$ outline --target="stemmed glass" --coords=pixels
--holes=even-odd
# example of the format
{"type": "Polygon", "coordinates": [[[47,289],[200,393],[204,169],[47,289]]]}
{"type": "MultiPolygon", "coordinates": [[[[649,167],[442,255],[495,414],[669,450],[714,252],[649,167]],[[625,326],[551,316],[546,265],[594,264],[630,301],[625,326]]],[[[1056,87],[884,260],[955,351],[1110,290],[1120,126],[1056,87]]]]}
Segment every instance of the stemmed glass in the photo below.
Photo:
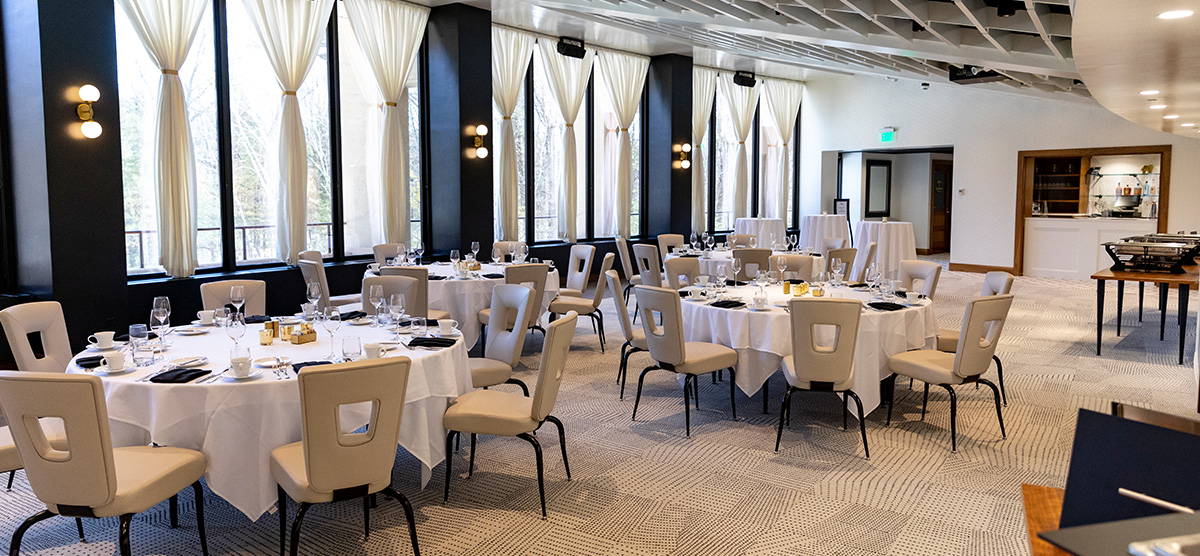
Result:
{"type": "Polygon", "coordinates": [[[690,241],[690,243],[693,247],[697,245],[697,241],[698,237],[697,233],[694,231],[692,231],[689,237],[690,241]]]}
{"type": "Polygon", "coordinates": [[[243,315],[239,312],[230,315],[228,322],[225,328],[226,334],[235,342],[235,348],[238,346],[240,339],[244,334],[246,329],[246,324],[243,315]]]}
{"type": "Polygon", "coordinates": [[[710,251],[712,249],[715,243],[715,239],[713,235],[712,235],[705,231],[704,238],[704,242],[710,251]]]}
{"type": "Polygon", "coordinates": [[[219,328],[223,328],[226,326],[229,316],[228,309],[222,306],[214,310],[214,321],[219,328]]]}
{"type": "Polygon", "coordinates": [[[729,280],[733,282],[735,288],[737,285],[737,275],[740,268],[736,269],[733,261],[738,259],[733,259],[724,268],[726,275],[726,285],[728,285],[729,280]]]}
{"type": "Polygon", "coordinates": [[[418,267],[421,263],[421,260],[425,251],[424,247],[423,242],[417,242],[415,245],[415,250],[417,254],[417,263],[418,267]]]}
{"type": "Polygon", "coordinates": [[[341,322],[341,316],[339,310],[334,307],[327,307],[321,317],[321,323],[324,328],[331,336],[330,343],[331,347],[331,351],[327,358],[332,362],[338,362],[338,357],[334,349],[335,344],[335,333],[340,328],[341,322]]]}
{"type": "Polygon", "coordinates": [[[790,250],[795,250],[798,243],[798,238],[796,234],[792,234],[787,237],[790,250]]]}
{"type": "Polygon", "coordinates": [[[787,262],[787,258],[781,255],[775,257],[775,262],[776,270],[778,270],[781,280],[786,279],[787,262]]]}
{"type": "Polygon", "coordinates": [[[151,316],[152,323],[155,324],[156,333],[158,340],[160,351],[165,351],[165,337],[169,322],[169,318],[171,310],[169,298],[165,296],[159,296],[154,298],[151,316]]]}
{"type": "Polygon", "coordinates": [[[511,262],[516,263],[517,243],[515,242],[510,242],[508,245],[508,249],[511,262]]]}
{"type": "Polygon", "coordinates": [[[729,279],[734,281],[734,287],[737,287],[738,285],[737,277],[740,272],[742,268],[742,263],[741,259],[737,258],[732,258],[728,266],[728,269],[732,274],[729,279]]]}
{"type": "Polygon", "coordinates": [[[450,252],[450,260],[452,264],[456,266],[458,262],[459,262],[461,258],[460,251],[457,249],[452,249],[450,252]]]}
{"type": "Polygon", "coordinates": [[[236,309],[240,315],[242,312],[242,308],[245,302],[245,295],[244,286],[239,285],[231,286],[230,293],[230,302],[236,309]]]}
{"type": "Polygon", "coordinates": [[[408,251],[406,246],[402,243],[398,245],[395,258],[393,260],[393,264],[396,266],[402,266],[407,255],[408,251]]]}
{"type": "Polygon", "coordinates": [[[749,239],[749,244],[750,248],[757,248],[757,237],[752,235],[749,239]]]}
{"type": "Polygon", "coordinates": [[[384,300],[384,297],[382,285],[372,285],[369,287],[368,298],[369,302],[375,307],[374,320],[371,327],[376,328],[380,326],[380,316],[379,312],[384,300]]]}
{"type": "Polygon", "coordinates": [[[310,304],[315,308],[322,296],[323,292],[320,283],[316,281],[308,283],[306,287],[306,297],[310,304]]]}
{"type": "Polygon", "coordinates": [[[471,244],[470,249],[475,260],[478,260],[478,253],[480,249],[480,245],[478,241],[473,241],[471,244]]]}
{"type": "Polygon", "coordinates": [[[390,296],[389,308],[393,324],[399,326],[405,317],[405,312],[406,304],[404,294],[395,293],[390,296]]]}
{"type": "Polygon", "coordinates": [[[492,253],[492,260],[494,265],[500,265],[503,261],[504,256],[500,249],[496,248],[493,248],[492,253]]]}

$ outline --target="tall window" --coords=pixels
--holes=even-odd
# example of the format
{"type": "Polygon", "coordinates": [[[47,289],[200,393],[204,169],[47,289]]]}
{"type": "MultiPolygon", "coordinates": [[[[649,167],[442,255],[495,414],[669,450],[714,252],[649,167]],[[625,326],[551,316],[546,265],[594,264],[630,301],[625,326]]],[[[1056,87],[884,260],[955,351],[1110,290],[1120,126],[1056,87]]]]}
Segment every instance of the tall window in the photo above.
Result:
{"type": "MultiPolygon", "coordinates": [[[[534,217],[534,241],[545,241],[559,239],[559,198],[564,182],[565,155],[563,136],[564,125],[561,111],[552,90],[539,49],[534,49],[533,55],[534,107],[533,132],[535,165],[533,211],[534,217]]],[[[572,125],[576,131],[577,200],[586,196],[586,113],[581,109],[572,125]]],[[[585,221],[577,223],[580,237],[586,237],[585,221]]]]}
{"type": "MultiPolygon", "coordinates": [[[[518,191],[517,196],[518,224],[517,241],[526,241],[526,224],[527,220],[526,185],[528,181],[527,169],[528,155],[528,139],[526,111],[527,92],[526,87],[521,87],[511,121],[514,131],[518,191]]],[[[499,199],[499,181],[500,163],[494,162],[493,169],[494,199],[499,199]]],[[[491,129],[498,133],[501,127],[503,116],[493,102],[493,125],[491,129]]],[[[498,157],[499,146],[495,150],[498,157]]]]}
{"type": "MultiPolygon", "coordinates": [[[[155,120],[157,116],[158,87],[161,71],[150,59],[122,8],[116,5],[116,29],[125,212],[126,265],[130,274],[161,272],[156,210],[156,191],[153,177],[155,120]]],[[[197,247],[198,261],[201,266],[215,266],[221,263],[219,156],[216,107],[216,80],[212,12],[204,16],[186,62],[178,72],[185,91],[195,161],[198,224],[197,247]]]]}
{"type": "MultiPolygon", "coordinates": [[[[595,113],[592,141],[595,154],[595,194],[596,218],[593,238],[613,237],[613,211],[626,209],[630,215],[630,230],[632,235],[641,235],[640,213],[641,209],[641,154],[642,138],[641,127],[642,109],[640,105],[629,131],[632,146],[631,165],[632,172],[631,189],[631,202],[629,207],[616,207],[616,178],[615,169],[619,154],[619,122],[605,83],[594,79],[593,86],[595,113]]],[[[596,72],[593,77],[603,79],[603,73],[596,72]]],[[[585,237],[581,231],[580,237],[585,237]]]]}
{"type": "MultiPolygon", "coordinates": [[[[735,218],[734,209],[736,182],[736,157],[738,152],[739,142],[729,109],[727,98],[718,86],[714,105],[715,121],[712,152],[716,163],[716,171],[713,177],[714,187],[709,189],[713,194],[710,203],[714,209],[714,231],[732,231],[735,218]]],[[[757,133],[752,130],[746,142],[746,149],[749,154],[747,164],[753,164],[753,152],[757,133]]],[[[757,180],[752,167],[748,167],[747,172],[753,188],[756,184],[757,180]]],[[[751,207],[748,197],[745,206],[751,207]]]]}

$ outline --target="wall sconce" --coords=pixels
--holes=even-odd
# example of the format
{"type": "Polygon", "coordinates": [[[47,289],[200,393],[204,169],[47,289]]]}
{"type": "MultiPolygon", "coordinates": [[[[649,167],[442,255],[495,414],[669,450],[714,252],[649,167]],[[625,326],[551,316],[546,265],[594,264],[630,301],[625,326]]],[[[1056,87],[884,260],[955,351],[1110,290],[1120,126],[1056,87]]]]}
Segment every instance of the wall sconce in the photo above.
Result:
{"type": "Polygon", "coordinates": [[[692,147],[693,146],[689,143],[673,145],[673,151],[677,154],[678,158],[673,163],[673,167],[677,169],[689,169],[691,165],[690,158],[692,147]]]}
{"type": "Polygon", "coordinates": [[[475,126],[473,142],[474,148],[474,157],[482,159],[487,158],[489,151],[486,147],[483,146],[484,142],[483,137],[487,135],[489,131],[488,126],[482,124],[475,126]]]}
{"type": "Polygon", "coordinates": [[[78,91],[78,96],[82,102],[77,107],[77,115],[83,122],[80,129],[84,137],[91,139],[97,138],[101,135],[103,130],[101,125],[93,120],[94,110],[93,112],[92,103],[98,101],[100,97],[100,92],[95,86],[87,84],[80,87],[78,91]]]}

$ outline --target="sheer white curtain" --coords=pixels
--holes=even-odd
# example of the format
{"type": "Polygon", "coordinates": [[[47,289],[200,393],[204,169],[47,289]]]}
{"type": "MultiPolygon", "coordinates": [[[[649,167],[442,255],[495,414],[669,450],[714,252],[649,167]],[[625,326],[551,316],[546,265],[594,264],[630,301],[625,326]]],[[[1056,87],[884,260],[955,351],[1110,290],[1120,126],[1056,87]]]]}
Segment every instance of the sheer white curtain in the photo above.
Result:
{"type": "Polygon", "coordinates": [[[745,87],[733,84],[733,73],[726,73],[721,75],[719,83],[727,100],[732,121],[738,142],[735,165],[734,210],[734,219],[749,216],[748,210],[749,188],[749,154],[745,143],[752,130],[754,115],[760,91],[760,83],[756,81],[754,87],[745,87]]]}
{"type": "Polygon", "coordinates": [[[577,239],[576,213],[578,180],[576,134],[573,126],[584,98],[595,55],[594,50],[588,50],[582,59],[564,56],[557,52],[557,43],[551,40],[539,39],[538,44],[550,85],[564,121],[564,178],[558,200],[558,225],[560,238],[572,243],[577,239]]]}
{"type": "Polygon", "coordinates": [[[620,126],[618,138],[620,147],[616,177],[616,182],[614,220],[611,225],[611,234],[630,238],[630,212],[632,200],[632,143],[629,131],[638,110],[648,70],[649,58],[606,50],[600,53],[599,62],[602,79],[606,87],[620,126]]]}
{"type": "Polygon", "coordinates": [[[190,277],[198,266],[197,251],[197,212],[195,163],[184,89],[177,72],[185,61],[209,4],[208,0],[180,0],[169,2],[158,0],[118,0],[151,59],[161,70],[156,121],[153,161],[160,249],[160,262],[170,277],[190,277]]]}
{"type": "Polygon", "coordinates": [[[692,230],[698,233],[706,230],[707,224],[704,218],[707,193],[707,169],[701,147],[710,119],[715,97],[717,72],[709,68],[695,67],[693,71],[692,122],[692,137],[693,147],[691,155],[692,203],[692,230]]]}
{"type": "Polygon", "coordinates": [[[282,95],[277,125],[278,139],[277,156],[268,174],[276,181],[279,188],[277,233],[279,258],[290,264],[296,264],[298,252],[306,250],[307,148],[299,105],[296,95],[315,59],[320,39],[326,28],[335,0],[243,0],[276,76],[282,95]]]}
{"type": "Polygon", "coordinates": [[[780,152],[776,158],[780,167],[772,180],[763,182],[764,187],[760,198],[763,202],[763,216],[770,218],[782,218],[786,220],[788,192],[793,180],[792,173],[793,165],[791,161],[795,151],[792,144],[796,119],[799,110],[804,88],[803,84],[793,81],[770,79],[764,82],[766,105],[765,115],[770,119],[778,133],[781,144],[780,152]]]}
{"type": "MultiPolygon", "coordinates": [[[[612,225],[616,220],[617,208],[616,196],[620,155],[619,134],[621,126],[615,113],[608,112],[600,124],[598,134],[602,138],[600,143],[603,147],[603,154],[599,170],[599,178],[596,184],[595,193],[595,221],[597,225],[596,236],[605,236],[613,234],[612,225]]],[[[607,91],[598,91],[597,94],[603,94],[607,95],[607,91]]]]}
{"type": "Polygon", "coordinates": [[[514,127],[511,120],[524,82],[535,39],[532,35],[505,28],[492,27],[491,33],[492,47],[492,90],[493,100],[502,117],[499,133],[498,161],[499,165],[499,180],[493,195],[496,201],[495,238],[515,242],[518,238],[518,174],[517,170],[514,127]]]}
{"type": "Polygon", "coordinates": [[[379,146],[380,158],[376,169],[379,176],[379,204],[375,210],[381,214],[371,220],[379,225],[372,231],[378,243],[409,243],[410,219],[409,151],[407,118],[408,106],[408,78],[423,36],[430,9],[410,4],[386,0],[345,0],[344,5],[356,38],[375,79],[382,102],[383,118],[379,146]]]}

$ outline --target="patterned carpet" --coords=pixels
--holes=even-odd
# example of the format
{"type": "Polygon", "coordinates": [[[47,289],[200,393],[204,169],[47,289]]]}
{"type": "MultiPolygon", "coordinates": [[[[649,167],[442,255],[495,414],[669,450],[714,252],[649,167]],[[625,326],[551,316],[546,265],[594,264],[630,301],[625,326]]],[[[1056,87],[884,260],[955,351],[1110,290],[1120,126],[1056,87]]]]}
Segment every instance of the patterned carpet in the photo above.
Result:
{"type": "MultiPolygon", "coordinates": [[[[739,420],[730,419],[727,387],[700,380],[701,409],[692,413],[692,437],[684,437],[680,386],[664,373],[649,375],[637,423],[630,421],[633,393],[618,401],[615,380],[620,333],[610,304],[606,305],[609,351],[602,355],[590,326],[581,320],[555,414],[565,422],[574,481],[566,481],[552,426],[539,434],[546,449],[548,520],[540,519],[532,449],[519,439],[480,438],[474,478],[466,479],[467,449],[457,453],[450,503],[440,501],[445,467],[439,466],[428,489],[420,490],[416,460],[400,452],[395,469],[395,487],[414,502],[422,554],[586,555],[812,555],[933,554],[1007,555],[1028,553],[1019,484],[1064,485],[1077,407],[1105,411],[1111,399],[1194,417],[1195,391],[1191,367],[1175,365],[1178,336],[1172,295],[1166,341],[1157,340],[1158,315],[1150,310],[1139,325],[1133,295],[1126,307],[1126,331],[1120,339],[1109,329],[1103,358],[1094,357],[1094,284],[1018,277],[1014,290],[1016,300],[998,352],[1005,364],[1009,404],[1004,413],[1009,439],[1001,440],[989,390],[960,387],[959,453],[950,453],[948,397],[932,392],[928,418],[920,420],[920,393],[898,385],[898,403],[892,427],[884,427],[884,407],[867,417],[872,460],[864,460],[857,430],[841,431],[837,398],[827,394],[799,394],[780,453],[772,452],[779,399],[770,399],[771,415],[761,414],[761,394],[748,398],[738,392],[739,420]]],[[[381,497],[372,517],[373,533],[364,542],[359,502],[319,505],[308,514],[301,545],[302,554],[408,554],[411,550],[400,505],[381,497]]],[[[208,538],[213,554],[276,554],[278,521],[272,514],[252,523],[211,493],[206,499],[208,538]]],[[[25,554],[116,554],[117,519],[86,521],[87,543],[79,543],[71,519],[58,518],[36,525],[25,538],[25,554]]],[[[169,528],[165,503],[134,518],[134,554],[199,554],[191,490],[181,495],[180,528],[169,528]]],[[[980,274],[944,273],[936,302],[941,325],[958,327],[964,302],[979,290],[980,274]]],[[[11,493],[0,492],[0,546],[25,517],[41,509],[20,472],[11,493]]],[[[523,363],[536,366],[542,336],[533,335],[523,363]]],[[[770,384],[774,398],[785,390],[778,374],[770,384]]],[[[637,354],[631,364],[634,377],[648,358],[637,354]]],[[[525,369],[518,375],[532,385],[535,374],[525,369]]],[[[1110,293],[1108,314],[1115,319],[1115,295],[1110,293]]]]}

